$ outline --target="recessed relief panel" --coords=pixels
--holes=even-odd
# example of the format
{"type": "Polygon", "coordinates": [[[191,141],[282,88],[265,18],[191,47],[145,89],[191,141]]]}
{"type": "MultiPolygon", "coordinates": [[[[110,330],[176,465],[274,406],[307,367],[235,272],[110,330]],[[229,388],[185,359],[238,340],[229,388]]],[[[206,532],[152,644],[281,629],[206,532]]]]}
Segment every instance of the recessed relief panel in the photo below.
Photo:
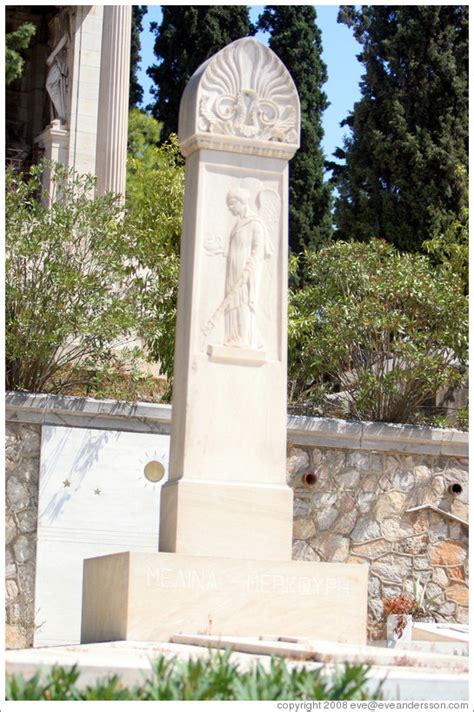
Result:
{"type": "Polygon", "coordinates": [[[262,178],[251,177],[238,170],[233,170],[231,175],[217,168],[206,167],[205,191],[214,208],[202,230],[200,250],[201,267],[199,318],[199,353],[206,353],[212,361],[260,366],[269,361],[280,360],[281,304],[277,286],[281,269],[281,240],[282,206],[280,181],[262,173],[262,178]]]}

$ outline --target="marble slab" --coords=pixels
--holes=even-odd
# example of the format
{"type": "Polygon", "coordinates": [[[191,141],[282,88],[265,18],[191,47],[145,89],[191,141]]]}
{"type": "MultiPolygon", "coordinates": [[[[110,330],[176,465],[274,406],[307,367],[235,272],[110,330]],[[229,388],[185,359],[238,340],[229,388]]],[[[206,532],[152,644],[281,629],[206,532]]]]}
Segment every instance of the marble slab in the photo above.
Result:
{"type": "Polygon", "coordinates": [[[315,637],[326,640],[364,645],[366,638],[366,611],[368,566],[362,565],[293,561],[262,561],[160,553],[156,554],[125,552],[120,554],[87,559],[84,564],[83,605],[81,643],[93,643],[117,640],[166,641],[173,635],[180,633],[195,634],[264,636],[278,635],[315,637]]]}
{"type": "Polygon", "coordinates": [[[80,641],[82,571],[84,558],[131,549],[139,551],[157,552],[159,544],[159,516],[161,489],[168,476],[169,437],[164,435],[43,425],[42,431],[35,603],[35,646],[71,644],[80,641]],[[153,482],[147,479],[144,468],[151,462],[160,462],[164,469],[162,480],[153,482]]]}

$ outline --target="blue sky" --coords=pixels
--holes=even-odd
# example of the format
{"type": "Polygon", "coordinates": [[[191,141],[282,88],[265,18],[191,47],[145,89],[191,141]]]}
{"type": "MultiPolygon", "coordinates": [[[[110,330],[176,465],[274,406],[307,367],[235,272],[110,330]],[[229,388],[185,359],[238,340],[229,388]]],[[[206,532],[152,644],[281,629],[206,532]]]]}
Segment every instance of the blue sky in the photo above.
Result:
{"type": "MultiPolygon", "coordinates": [[[[316,5],[317,21],[322,33],[323,51],[323,58],[328,68],[328,81],[324,86],[330,105],[323,117],[324,132],[323,149],[328,159],[337,146],[342,146],[343,134],[348,130],[340,128],[339,124],[346,116],[360,96],[359,84],[362,71],[362,67],[356,59],[356,55],[361,49],[353,37],[350,29],[337,23],[338,5],[316,5]]],[[[153,52],[154,35],[150,32],[149,26],[151,21],[161,22],[161,10],[159,5],[148,5],[148,11],[143,20],[144,29],[141,35],[141,52],[142,60],[139,74],[140,82],[144,89],[144,106],[152,99],[149,90],[151,83],[145,69],[156,62],[153,52]]],[[[251,6],[250,18],[255,22],[263,6],[251,6]]],[[[265,41],[265,35],[260,32],[257,36],[261,41],[265,41]]]]}

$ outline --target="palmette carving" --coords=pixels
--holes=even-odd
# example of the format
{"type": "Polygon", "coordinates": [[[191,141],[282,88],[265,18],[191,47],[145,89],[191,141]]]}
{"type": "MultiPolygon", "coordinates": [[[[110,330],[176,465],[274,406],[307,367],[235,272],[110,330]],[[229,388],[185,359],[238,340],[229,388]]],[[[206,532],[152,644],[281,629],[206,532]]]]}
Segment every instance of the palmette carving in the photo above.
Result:
{"type": "Polygon", "coordinates": [[[294,87],[286,68],[273,53],[252,38],[234,43],[223,50],[209,63],[202,80],[199,104],[199,131],[245,138],[296,144],[298,139],[297,130],[297,110],[294,87]]]}

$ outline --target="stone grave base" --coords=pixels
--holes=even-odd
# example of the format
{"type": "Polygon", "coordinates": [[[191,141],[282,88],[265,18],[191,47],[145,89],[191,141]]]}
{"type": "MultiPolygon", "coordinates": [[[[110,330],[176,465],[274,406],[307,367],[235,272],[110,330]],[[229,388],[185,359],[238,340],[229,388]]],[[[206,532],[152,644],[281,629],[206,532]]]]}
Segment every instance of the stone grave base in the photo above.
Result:
{"type": "Polygon", "coordinates": [[[161,493],[160,538],[160,548],[162,552],[175,552],[183,555],[239,558],[242,552],[249,552],[249,558],[268,560],[291,560],[293,517],[293,493],[287,485],[265,485],[249,483],[193,481],[182,479],[168,482],[163,487],[161,493]]]}
{"type": "Polygon", "coordinates": [[[321,563],[298,561],[263,561],[181,555],[177,554],[124,552],[85,560],[84,569],[81,643],[93,643],[122,640],[143,641],[167,641],[177,633],[214,635],[277,636],[311,637],[341,643],[366,644],[366,612],[368,567],[362,564],[321,563]]]}

